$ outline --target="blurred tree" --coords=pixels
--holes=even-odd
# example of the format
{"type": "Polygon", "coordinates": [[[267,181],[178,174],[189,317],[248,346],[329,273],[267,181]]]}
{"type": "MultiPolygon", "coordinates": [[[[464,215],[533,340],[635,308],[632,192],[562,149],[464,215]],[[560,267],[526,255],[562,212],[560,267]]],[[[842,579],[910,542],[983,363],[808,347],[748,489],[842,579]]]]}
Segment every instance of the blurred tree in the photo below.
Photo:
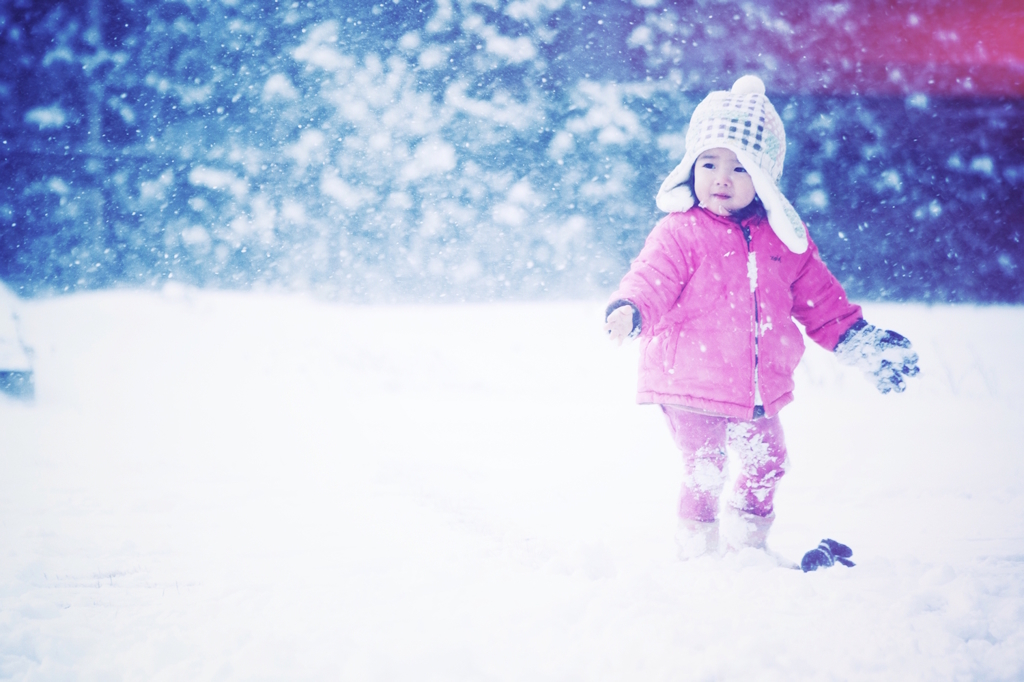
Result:
{"type": "Polygon", "coordinates": [[[811,7],[718,0],[569,3],[559,0],[397,2],[130,0],[37,3],[14,0],[0,7],[0,58],[11,67],[0,76],[3,194],[0,198],[0,275],[28,293],[116,285],[155,286],[170,279],[206,286],[303,288],[353,300],[422,300],[596,294],[615,282],[659,216],[651,200],[660,181],[679,159],[688,115],[711,88],[726,88],[743,72],[761,75],[786,124],[790,143],[782,186],[801,211],[832,268],[855,297],[1024,301],[1019,221],[1024,170],[1019,154],[1024,124],[1024,60],[1013,30],[1024,25],[1014,4],[990,0],[983,18],[939,1],[824,3],[811,7]]]}

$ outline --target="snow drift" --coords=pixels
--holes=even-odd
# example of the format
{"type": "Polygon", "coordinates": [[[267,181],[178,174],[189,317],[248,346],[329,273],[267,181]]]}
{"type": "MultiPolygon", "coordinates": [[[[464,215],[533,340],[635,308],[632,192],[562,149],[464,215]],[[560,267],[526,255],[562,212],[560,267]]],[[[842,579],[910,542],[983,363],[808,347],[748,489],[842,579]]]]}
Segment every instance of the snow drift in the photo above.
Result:
{"type": "Polygon", "coordinates": [[[798,371],[798,401],[782,412],[793,466],[779,490],[772,545],[795,559],[827,536],[852,545],[858,565],[806,574],[777,568],[756,551],[680,564],[671,545],[679,464],[658,410],[634,405],[635,345],[617,349],[602,338],[600,302],[390,307],[340,307],[297,296],[215,293],[169,287],[161,293],[105,292],[26,302],[22,308],[23,334],[36,351],[37,396],[33,404],[0,398],[0,447],[6,467],[0,482],[0,673],[13,679],[489,679],[504,680],[733,679],[1019,679],[1024,673],[1024,498],[1020,489],[1024,366],[1019,351],[1024,309],[865,304],[869,321],[905,332],[920,352],[922,373],[902,395],[880,396],[859,374],[812,347],[798,371]]]}

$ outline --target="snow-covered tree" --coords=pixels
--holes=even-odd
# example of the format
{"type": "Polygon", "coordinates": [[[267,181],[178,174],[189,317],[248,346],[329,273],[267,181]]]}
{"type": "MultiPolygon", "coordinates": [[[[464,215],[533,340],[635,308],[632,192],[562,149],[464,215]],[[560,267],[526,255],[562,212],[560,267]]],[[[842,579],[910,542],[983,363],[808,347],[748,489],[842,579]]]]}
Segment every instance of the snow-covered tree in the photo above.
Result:
{"type": "Polygon", "coordinates": [[[438,0],[424,3],[327,1],[67,0],[0,6],[1,55],[11,69],[0,77],[5,194],[0,200],[0,274],[26,291],[65,290],[121,284],[151,286],[175,279],[206,286],[303,288],[350,300],[453,300],[599,293],[617,279],[659,215],[652,200],[659,182],[679,159],[689,114],[710,89],[726,88],[743,72],[761,75],[788,128],[789,146],[783,182],[833,268],[853,295],[884,298],[1018,300],[1024,299],[1019,222],[1024,167],[1014,152],[1023,133],[1024,58],[1007,37],[1015,16],[1001,5],[981,19],[939,0],[900,3],[826,3],[808,7],[730,0],[579,2],[560,0],[438,0]]]}

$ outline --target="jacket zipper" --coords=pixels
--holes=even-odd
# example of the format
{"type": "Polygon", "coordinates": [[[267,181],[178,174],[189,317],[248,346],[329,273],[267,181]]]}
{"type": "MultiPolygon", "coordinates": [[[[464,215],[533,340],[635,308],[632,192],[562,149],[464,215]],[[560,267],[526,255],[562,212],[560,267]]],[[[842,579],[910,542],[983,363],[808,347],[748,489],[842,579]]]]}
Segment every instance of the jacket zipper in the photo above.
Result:
{"type": "MultiPolygon", "coordinates": [[[[754,349],[754,400],[755,406],[752,411],[756,413],[756,406],[759,395],[759,331],[760,327],[759,316],[758,287],[751,281],[752,294],[754,306],[754,327],[753,331],[754,349]]],[[[749,226],[740,225],[747,245],[748,259],[748,280],[750,277],[750,261],[753,256],[752,243],[752,234],[749,226]]],[[[756,276],[756,260],[754,264],[756,276]]]]}

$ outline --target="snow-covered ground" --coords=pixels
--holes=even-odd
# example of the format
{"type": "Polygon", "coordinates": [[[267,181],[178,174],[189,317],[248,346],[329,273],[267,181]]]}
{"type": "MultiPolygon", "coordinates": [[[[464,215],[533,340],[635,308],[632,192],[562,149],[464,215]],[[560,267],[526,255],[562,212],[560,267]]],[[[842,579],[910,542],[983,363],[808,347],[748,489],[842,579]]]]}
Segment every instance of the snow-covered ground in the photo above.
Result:
{"type": "Polygon", "coordinates": [[[171,288],[161,293],[103,292],[21,303],[21,331],[34,352],[37,386],[34,404],[0,397],[0,676],[21,680],[860,680],[1014,680],[1024,672],[1024,308],[866,304],[867,319],[907,334],[920,352],[922,373],[903,395],[879,396],[865,379],[811,347],[798,373],[798,400],[783,412],[792,462],[777,499],[774,548],[796,560],[825,536],[851,544],[858,565],[805,574],[777,567],[755,550],[685,563],[675,560],[672,538],[680,465],[658,409],[633,405],[636,345],[615,348],[601,336],[602,302],[388,307],[335,306],[300,296],[224,293],[171,288]]]}

